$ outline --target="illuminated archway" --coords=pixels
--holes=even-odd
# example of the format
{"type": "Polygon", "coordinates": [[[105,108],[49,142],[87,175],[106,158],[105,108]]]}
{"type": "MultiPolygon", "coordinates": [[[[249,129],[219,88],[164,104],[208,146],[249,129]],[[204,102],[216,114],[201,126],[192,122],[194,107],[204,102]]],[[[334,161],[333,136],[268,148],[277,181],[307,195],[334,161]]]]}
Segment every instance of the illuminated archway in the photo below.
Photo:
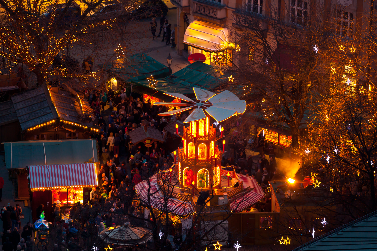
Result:
{"type": "Polygon", "coordinates": [[[194,159],[195,157],[195,146],[193,142],[190,142],[188,145],[188,158],[190,159],[194,159]]]}
{"type": "Polygon", "coordinates": [[[194,177],[193,176],[193,171],[188,167],[187,167],[183,169],[183,186],[186,187],[191,187],[192,182],[194,177]]]}
{"type": "Polygon", "coordinates": [[[200,145],[199,143],[198,150],[198,158],[199,160],[203,160],[207,159],[207,147],[205,143],[201,143],[200,145]]]}
{"type": "Polygon", "coordinates": [[[207,169],[203,168],[204,169],[200,169],[197,174],[197,187],[200,188],[208,188],[209,186],[209,171],[207,169]]]}

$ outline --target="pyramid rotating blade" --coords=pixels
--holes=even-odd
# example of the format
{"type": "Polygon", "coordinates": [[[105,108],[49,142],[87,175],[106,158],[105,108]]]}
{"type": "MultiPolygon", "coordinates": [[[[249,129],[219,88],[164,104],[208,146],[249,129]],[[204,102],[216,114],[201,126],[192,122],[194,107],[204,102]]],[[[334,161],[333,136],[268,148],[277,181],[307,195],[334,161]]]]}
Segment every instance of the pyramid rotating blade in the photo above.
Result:
{"type": "Polygon", "coordinates": [[[226,109],[231,110],[233,110],[238,113],[242,113],[245,111],[246,107],[246,101],[242,100],[238,100],[240,101],[232,101],[224,102],[214,103],[213,106],[214,107],[226,109]]]}
{"type": "Polygon", "coordinates": [[[212,106],[208,108],[207,107],[206,111],[209,115],[213,117],[217,122],[220,122],[225,120],[232,116],[237,112],[234,110],[225,109],[212,106]]]}
{"type": "Polygon", "coordinates": [[[215,95],[215,93],[211,92],[210,91],[195,87],[193,87],[193,89],[197,99],[200,101],[204,102],[206,101],[215,95]]]}
{"type": "Polygon", "coordinates": [[[174,98],[177,98],[184,101],[192,103],[194,103],[196,102],[186,96],[182,94],[176,93],[163,93],[166,95],[170,96],[174,98]]]}
{"type": "Polygon", "coordinates": [[[187,107],[179,109],[166,112],[162,113],[157,114],[160,116],[170,116],[183,112],[194,108],[192,107],[187,107]]]}
{"type": "Polygon", "coordinates": [[[240,100],[236,95],[231,92],[226,90],[220,93],[208,100],[210,102],[213,104],[223,102],[235,101],[239,101],[240,100]]]}
{"type": "Polygon", "coordinates": [[[152,105],[156,105],[169,106],[187,106],[190,104],[186,103],[176,103],[168,102],[170,103],[162,102],[156,102],[152,105]]]}
{"type": "Polygon", "coordinates": [[[202,108],[196,108],[196,110],[195,108],[189,116],[188,116],[184,122],[184,123],[188,123],[194,121],[200,120],[206,118],[206,116],[202,108]]]}

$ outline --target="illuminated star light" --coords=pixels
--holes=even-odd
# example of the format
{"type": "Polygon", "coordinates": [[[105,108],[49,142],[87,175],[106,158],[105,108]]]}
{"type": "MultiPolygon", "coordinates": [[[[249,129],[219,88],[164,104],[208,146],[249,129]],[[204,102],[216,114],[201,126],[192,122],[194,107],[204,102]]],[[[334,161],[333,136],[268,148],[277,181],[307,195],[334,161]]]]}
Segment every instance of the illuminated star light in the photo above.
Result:
{"type": "Polygon", "coordinates": [[[112,248],[108,245],[108,247],[104,249],[106,250],[110,250],[110,251],[114,249],[112,248]]]}
{"type": "Polygon", "coordinates": [[[327,220],[326,222],[325,217],[321,222],[321,223],[323,226],[323,227],[327,224],[327,220]]]}
{"type": "Polygon", "coordinates": [[[315,231],[313,227],[312,236],[314,238],[315,231]]]}
{"type": "Polygon", "coordinates": [[[215,244],[213,244],[215,248],[215,250],[221,250],[222,243],[221,245],[217,240],[217,243],[215,244]]]}
{"type": "Polygon", "coordinates": [[[289,245],[290,244],[290,240],[288,236],[285,240],[283,236],[282,236],[280,240],[279,239],[280,244],[289,245]]]}
{"type": "Polygon", "coordinates": [[[229,78],[228,76],[228,80],[231,82],[234,82],[234,79],[232,75],[231,74],[229,78]]]}
{"type": "Polygon", "coordinates": [[[159,234],[160,240],[162,238],[163,234],[164,233],[160,231],[159,234]]]}
{"type": "Polygon", "coordinates": [[[240,247],[241,248],[242,247],[238,242],[237,240],[237,243],[234,244],[234,248],[238,249],[236,250],[238,251],[240,247]]]}
{"type": "Polygon", "coordinates": [[[308,149],[306,149],[305,152],[307,154],[309,154],[311,151],[308,149]]]}
{"type": "Polygon", "coordinates": [[[97,247],[93,246],[92,249],[94,251],[98,251],[100,249],[97,247]]]}
{"type": "Polygon", "coordinates": [[[328,155],[327,156],[326,160],[329,165],[330,157],[328,155]]]}
{"type": "Polygon", "coordinates": [[[317,46],[317,45],[314,45],[313,49],[317,54],[319,49],[317,46]]]}
{"type": "Polygon", "coordinates": [[[335,147],[334,151],[337,155],[338,151],[338,149],[339,148],[335,147]]]}

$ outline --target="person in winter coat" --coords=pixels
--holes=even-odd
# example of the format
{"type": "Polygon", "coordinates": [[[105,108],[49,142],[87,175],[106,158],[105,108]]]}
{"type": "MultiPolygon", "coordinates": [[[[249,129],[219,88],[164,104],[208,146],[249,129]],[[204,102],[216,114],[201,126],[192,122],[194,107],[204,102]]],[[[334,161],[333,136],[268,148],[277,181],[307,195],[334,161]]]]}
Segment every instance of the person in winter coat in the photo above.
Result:
{"type": "Polygon", "coordinates": [[[20,241],[20,233],[18,231],[17,227],[15,227],[12,232],[11,235],[11,240],[14,250],[17,250],[17,246],[20,241]]]}
{"type": "Polygon", "coordinates": [[[150,22],[151,28],[151,32],[153,36],[153,40],[155,39],[156,35],[155,36],[157,25],[157,21],[156,23],[155,18],[153,18],[151,24],[150,22]]]}
{"type": "Polygon", "coordinates": [[[164,24],[163,27],[163,31],[162,42],[164,42],[166,38],[167,34],[167,29],[166,29],[168,25],[168,20],[166,19],[164,24]]]}
{"type": "Polygon", "coordinates": [[[114,141],[113,132],[111,132],[109,136],[107,142],[108,147],[109,145],[109,150],[110,152],[113,151],[114,145],[114,141]]]}
{"type": "Polygon", "coordinates": [[[168,24],[166,28],[166,45],[169,45],[170,44],[171,32],[171,24],[168,24]]]}
{"type": "Polygon", "coordinates": [[[6,237],[5,242],[3,242],[2,249],[5,251],[13,251],[13,244],[9,238],[10,237],[6,237]]]}
{"type": "Polygon", "coordinates": [[[137,169],[133,177],[132,183],[133,181],[134,185],[136,185],[140,182],[142,181],[141,175],[139,173],[138,169],[137,169]]]}
{"type": "Polygon", "coordinates": [[[171,41],[171,48],[175,48],[176,44],[175,43],[175,28],[173,28],[171,32],[171,39],[170,37],[171,41]]]}
{"type": "Polygon", "coordinates": [[[114,154],[117,155],[119,154],[119,149],[121,141],[120,137],[118,133],[116,133],[114,139],[114,154]]]}

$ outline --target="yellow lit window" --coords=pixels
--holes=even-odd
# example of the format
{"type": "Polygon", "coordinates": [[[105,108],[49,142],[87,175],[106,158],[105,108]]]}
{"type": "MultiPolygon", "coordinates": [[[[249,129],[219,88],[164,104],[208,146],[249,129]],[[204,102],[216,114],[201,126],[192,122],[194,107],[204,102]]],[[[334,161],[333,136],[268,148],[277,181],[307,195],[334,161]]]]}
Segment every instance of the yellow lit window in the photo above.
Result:
{"type": "Polygon", "coordinates": [[[188,145],[188,158],[193,159],[195,158],[195,146],[193,142],[190,142],[188,145]]]}
{"type": "Polygon", "coordinates": [[[184,141],[184,145],[183,143],[184,150],[183,148],[184,152],[184,155],[187,156],[187,143],[185,139],[184,141]]]}
{"type": "Polygon", "coordinates": [[[204,136],[205,128],[205,123],[204,119],[200,119],[202,120],[199,120],[199,136],[204,136]]]}
{"type": "Polygon", "coordinates": [[[207,169],[203,168],[198,171],[197,178],[197,187],[200,188],[207,188],[209,185],[209,173],[207,169]]]}
{"type": "Polygon", "coordinates": [[[209,118],[207,115],[206,120],[206,136],[207,136],[209,132],[208,133],[209,127],[209,118]]]}
{"type": "Polygon", "coordinates": [[[210,156],[213,157],[214,155],[214,141],[211,141],[210,146],[210,156]]]}
{"type": "Polygon", "coordinates": [[[198,158],[201,160],[205,160],[207,157],[207,148],[206,144],[202,143],[198,146],[198,158]]]}
{"type": "Polygon", "coordinates": [[[196,137],[196,121],[192,121],[191,124],[191,132],[193,137],[196,137]]]}

